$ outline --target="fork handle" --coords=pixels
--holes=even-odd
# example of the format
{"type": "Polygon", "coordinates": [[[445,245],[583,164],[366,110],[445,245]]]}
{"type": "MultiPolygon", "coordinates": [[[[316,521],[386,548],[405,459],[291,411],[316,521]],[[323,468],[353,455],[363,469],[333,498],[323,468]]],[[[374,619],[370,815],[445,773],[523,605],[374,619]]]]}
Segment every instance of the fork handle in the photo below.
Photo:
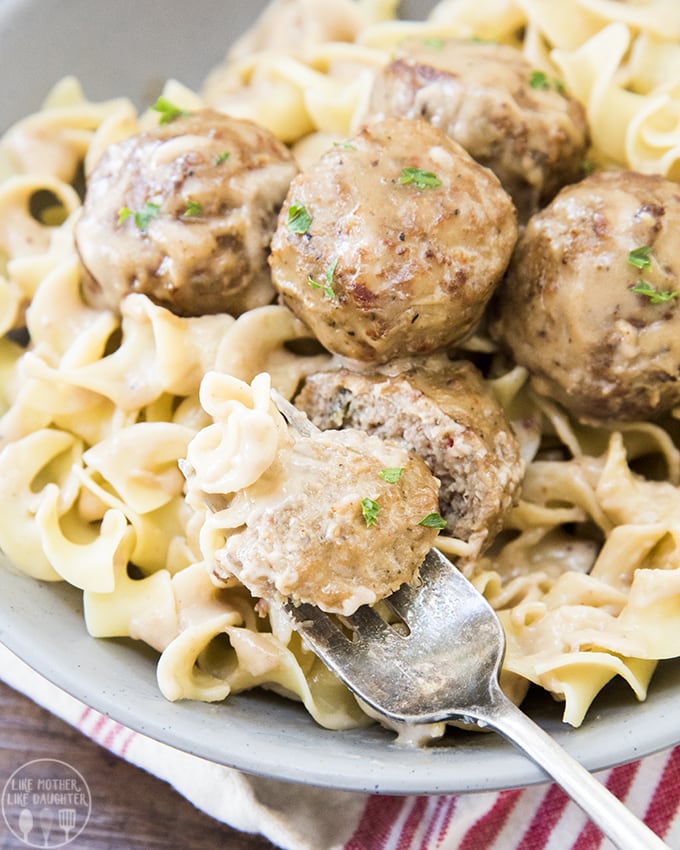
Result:
{"type": "Polygon", "coordinates": [[[609,840],[620,850],[668,850],[668,846],[626,807],[600,782],[503,694],[499,692],[490,711],[486,706],[479,714],[479,720],[488,724],[520,749],[548,774],[582,809],[609,840]]]}

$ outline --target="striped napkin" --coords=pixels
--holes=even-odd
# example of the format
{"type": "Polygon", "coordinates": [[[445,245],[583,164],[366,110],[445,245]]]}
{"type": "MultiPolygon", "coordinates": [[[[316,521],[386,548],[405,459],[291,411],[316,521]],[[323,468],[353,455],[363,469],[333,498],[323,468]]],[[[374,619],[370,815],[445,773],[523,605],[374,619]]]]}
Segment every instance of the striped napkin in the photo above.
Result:
{"type": "MultiPolygon", "coordinates": [[[[58,716],[113,753],[170,783],[178,792],[207,814],[243,832],[259,833],[284,850],[611,850],[611,846],[558,787],[548,783],[530,788],[460,795],[414,796],[382,796],[315,788],[247,775],[192,756],[152,740],[87,707],[41,677],[0,644],[0,678],[58,716]]],[[[597,774],[602,782],[674,849],[680,850],[680,746],[597,774]]]]}

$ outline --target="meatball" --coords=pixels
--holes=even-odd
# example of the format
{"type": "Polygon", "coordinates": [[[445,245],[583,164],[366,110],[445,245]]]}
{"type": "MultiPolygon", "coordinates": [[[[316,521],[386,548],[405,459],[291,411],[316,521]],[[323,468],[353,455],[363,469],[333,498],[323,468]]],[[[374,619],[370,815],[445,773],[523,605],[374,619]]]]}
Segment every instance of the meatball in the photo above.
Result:
{"type": "Polygon", "coordinates": [[[493,170],[515,202],[522,222],[549,201],[561,187],[583,177],[583,159],[588,146],[588,128],[583,106],[567,93],[560,82],[535,69],[518,50],[510,46],[470,41],[438,41],[413,39],[402,45],[395,59],[376,76],[367,113],[378,118],[388,115],[425,118],[456,140],[479,162],[493,170]]]}
{"type": "Polygon", "coordinates": [[[413,581],[439,531],[419,522],[437,510],[438,483],[423,462],[403,449],[355,430],[299,436],[288,448],[280,450],[276,463],[260,481],[242,493],[250,509],[245,526],[233,533],[215,556],[215,577],[227,581],[234,574],[254,595],[270,599],[279,595],[296,601],[313,603],[326,611],[351,615],[361,604],[372,604],[396,590],[403,583],[413,581]],[[401,470],[398,479],[384,471],[401,470]]]}
{"type": "Polygon", "coordinates": [[[324,0],[323,4],[315,0],[270,0],[251,28],[229,49],[228,62],[236,62],[251,58],[254,54],[265,51],[275,51],[299,53],[309,46],[329,42],[354,42],[365,22],[361,8],[352,0],[324,0]]]}
{"type": "Polygon", "coordinates": [[[175,119],[108,148],[90,175],[82,215],[75,229],[76,244],[84,267],[83,291],[86,301],[94,306],[118,311],[121,299],[131,292],[140,292],[179,315],[192,316],[224,312],[236,315],[271,302],[274,295],[267,263],[270,238],[289,185],[298,170],[291,153],[268,131],[246,121],[234,119],[208,109],[175,119]]]}
{"type": "Polygon", "coordinates": [[[495,304],[489,330],[532,375],[537,390],[557,400],[579,418],[587,420],[633,420],[651,418],[680,402],[680,306],[679,301],[680,247],[677,236],[680,229],[680,186],[661,177],[621,171],[600,172],[562,191],[548,207],[530,220],[519,242],[507,276],[495,304]]]}
{"type": "Polygon", "coordinates": [[[420,456],[440,481],[439,512],[447,520],[449,533],[472,544],[473,557],[489,545],[502,527],[505,516],[518,497],[523,470],[517,442],[503,410],[487,388],[478,370],[467,360],[404,372],[396,376],[357,374],[345,369],[333,372],[319,372],[309,376],[295,402],[322,429],[352,427],[397,443],[420,456]]]}
{"type": "Polygon", "coordinates": [[[350,142],[327,151],[317,163],[293,180],[273,238],[270,260],[273,281],[284,303],[308,325],[321,343],[333,353],[359,361],[381,363],[403,356],[441,350],[465,338],[475,327],[507,265],[517,237],[516,215],[511,201],[491,172],[477,164],[459,145],[428,123],[391,117],[361,130],[350,142]]]}

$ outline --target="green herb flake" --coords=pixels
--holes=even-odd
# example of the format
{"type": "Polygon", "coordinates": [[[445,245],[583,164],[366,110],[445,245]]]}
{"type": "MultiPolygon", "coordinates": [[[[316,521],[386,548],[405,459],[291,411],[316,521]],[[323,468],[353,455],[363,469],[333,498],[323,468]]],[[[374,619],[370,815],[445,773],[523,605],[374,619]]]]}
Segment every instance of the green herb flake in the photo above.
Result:
{"type": "Polygon", "coordinates": [[[649,246],[641,246],[630,251],[628,257],[628,263],[638,269],[643,270],[649,269],[651,265],[651,257],[650,259],[651,249],[649,246]]]}
{"type": "Polygon", "coordinates": [[[669,302],[678,297],[678,292],[669,290],[661,291],[657,290],[653,286],[643,279],[639,279],[635,285],[629,288],[631,292],[648,297],[651,304],[656,305],[669,302]]]}
{"type": "Polygon", "coordinates": [[[160,209],[160,205],[150,202],[144,205],[142,209],[134,213],[134,217],[135,223],[139,230],[144,231],[147,229],[151,220],[158,216],[160,209]]]}
{"type": "Polygon", "coordinates": [[[357,150],[356,146],[349,140],[342,140],[338,141],[334,141],[333,144],[334,147],[352,150],[357,150]]]}
{"type": "Polygon", "coordinates": [[[160,205],[148,201],[140,210],[135,212],[127,207],[122,207],[118,212],[118,217],[117,221],[118,225],[123,224],[128,218],[133,217],[136,225],[139,230],[144,231],[148,228],[149,222],[159,214],[160,210],[160,205]]]}
{"type": "Polygon", "coordinates": [[[201,215],[203,211],[203,207],[201,203],[192,200],[188,200],[183,215],[189,217],[193,217],[201,215]]]}
{"type": "Polygon", "coordinates": [[[120,225],[124,223],[129,217],[133,215],[132,210],[127,207],[123,207],[119,209],[118,214],[117,224],[120,225]]]}
{"type": "Polygon", "coordinates": [[[363,517],[367,528],[374,526],[377,522],[377,518],[380,508],[379,504],[375,500],[368,498],[361,499],[361,508],[363,517]]]}
{"type": "Polygon", "coordinates": [[[151,108],[160,114],[159,123],[160,125],[168,124],[179,118],[188,116],[189,112],[179,107],[161,95],[151,108]]]}
{"type": "Polygon", "coordinates": [[[287,227],[290,232],[295,234],[302,235],[307,233],[312,222],[312,217],[304,205],[293,201],[288,210],[287,221],[287,227]]]}
{"type": "Polygon", "coordinates": [[[424,189],[438,188],[441,184],[441,180],[433,173],[416,167],[405,167],[402,172],[398,182],[403,185],[415,185],[417,188],[424,189]]]}
{"type": "Polygon", "coordinates": [[[447,527],[447,521],[438,513],[434,512],[425,516],[418,524],[421,526],[442,530],[447,527]]]}
{"type": "Polygon", "coordinates": [[[424,46],[436,49],[441,49],[445,46],[445,42],[443,39],[432,37],[428,38],[425,38],[423,42],[424,46]]]}
{"type": "Polygon", "coordinates": [[[549,89],[550,87],[549,77],[544,71],[538,70],[532,70],[530,76],[529,83],[532,89],[549,89]]]}
{"type": "Polygon", "coordinates": [[[219,165],[225,162],[230,158],[231,154],[229,151],[224,151],[216,156],[214,161],[215,165],[219,165]]]}
{"type": "Polygon", "coordinates": [[[333,288],[334,276],[338,260],[336,258],[327,269],[325,273],[325,278],[326,284],[315,281],[311,276],[308,276],[308,284],[314,289],[318,289],[323,290],[325,296],[329,298],[337,298],[336,294],[333,288]]]}
{"type": "Polygon", "coordinates": [[[404,468],[385,468],[378,473],[379,477],[388,483],[397,483],[401,478],[404,471],[404,468]]]}
{"type": "Polygon", "coordinates": [[[566,88],[563,82],[557,78],[551,77],[545,72],[541,70],[532,70],[530,74],[529,83],[530,87],[535,90],[556,91],[562,94],[566,93],[566,88]]]}

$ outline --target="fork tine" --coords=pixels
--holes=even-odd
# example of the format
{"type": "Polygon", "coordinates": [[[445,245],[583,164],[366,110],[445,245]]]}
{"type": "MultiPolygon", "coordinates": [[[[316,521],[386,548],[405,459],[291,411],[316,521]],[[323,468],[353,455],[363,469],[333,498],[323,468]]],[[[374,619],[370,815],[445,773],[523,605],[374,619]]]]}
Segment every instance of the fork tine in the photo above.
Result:
{"type": "Polygon", "coordinates": [[[404,584],[396,591],[389,596],[385,601],[408,626],[410,614],[417,607],[418,597],[421,587],[404,584]]]}
{"type": "Polygon", "coordinates": [[[364,605],[359,608],[351,615],[342,618],[354,631],[357,639],[369,641],[379,639],[385,639],[389,633],[393,631],[391,626],[384,621],[374,609],[364,605]]]}
{"type": "Polygon", "coordinates": [[[385,600],[410,628],[413,623],[417,625],[420,619],[431,607],[433,603],[433,595],[440,595],[442,590],[446,593],[449,584],[457,578],[451,574],[456,569],[451,562],[436,549],[431,549],[421,565],[419,572],[413,584],[404,584],[385,600]]]}
{"type": "Polygon", "coordinates": [[[313,605],[306,603],[296,604],[286,600],[284,607],[287,613],[297,624],[305,636],[310,635],[322,645],[332,647],[349,641],[337,624],[327,615],[313,605]]]}
{"type": "Polygon", "coordinates": [[[289,425],[304,437],[308,437],[320,432],[320,429],[307,417],[305,413],[297,408],[287,400],[277,390],[272,389],[270,393],[272,400],[289,425]]]}
{"type": "Polygon", "coordinates": [[[363,653],[357,653],[357,644],[345,635],[340,627],[329,615],[312,605],[305,603],[296,605],[289,601],[284,603],[285,610],[296,625],[303,640],[325,664],[353,689],[357,690],[354,683],[357,672],[361,675],[363,664],[363,653]]]}
{"type": "Polygon", "coordinates": [[[303,639],[318,656],[329,666],[335,670],[342,666],[354,666],[356,659],[356,646],[340,627],[328,614],[308,603],[295,604],[288,601],[283,604],[286,611],[296,625],[303,639]]]}

